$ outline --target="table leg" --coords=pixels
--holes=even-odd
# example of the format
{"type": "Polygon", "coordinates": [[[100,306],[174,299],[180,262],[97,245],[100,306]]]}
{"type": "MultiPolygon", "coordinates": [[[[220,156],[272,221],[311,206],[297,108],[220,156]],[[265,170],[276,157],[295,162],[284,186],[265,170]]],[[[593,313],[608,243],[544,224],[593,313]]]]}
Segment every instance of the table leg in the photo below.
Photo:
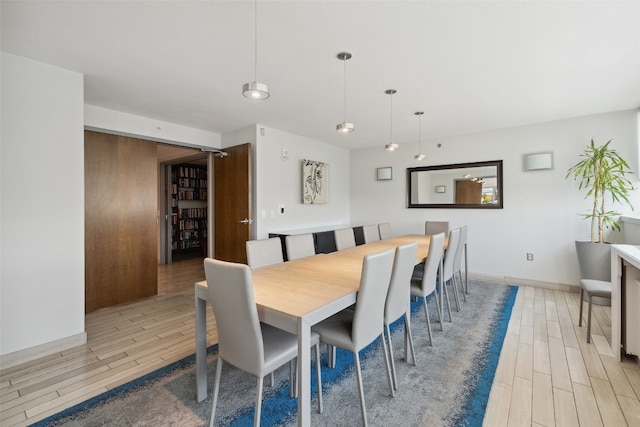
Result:
{"type": "Polygon", "coordinates": [[[312,327],[302,319],[298,319],[298,358],[297,362],[298,376],[298,417],[297,419],[299,427],[306,427],[310,426],[311,386],[310,349],[310,332],[312,327]]]}
{"type": "Polygon", "coordinates": [[[206,361],[207,357],[206,338],[206,299],[200,299],[196,292],[195,302],[196,330],[196,378],[197,400],[199,402],[207,398],[208,393],[207,386],[207,370],[206,361]]]}

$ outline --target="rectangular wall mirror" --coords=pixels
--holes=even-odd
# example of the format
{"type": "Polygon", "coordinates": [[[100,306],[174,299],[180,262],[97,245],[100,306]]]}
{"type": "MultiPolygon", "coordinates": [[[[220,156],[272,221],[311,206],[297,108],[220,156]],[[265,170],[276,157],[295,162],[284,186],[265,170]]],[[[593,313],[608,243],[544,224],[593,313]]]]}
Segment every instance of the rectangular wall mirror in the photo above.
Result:
{"type": "Polygon", "coordinates": [[[408,208],[463,208],[502,209],[504,198],[502,180],[502,160],[489,161],[441,165],[407,168],[407,194],[408,208]]]}

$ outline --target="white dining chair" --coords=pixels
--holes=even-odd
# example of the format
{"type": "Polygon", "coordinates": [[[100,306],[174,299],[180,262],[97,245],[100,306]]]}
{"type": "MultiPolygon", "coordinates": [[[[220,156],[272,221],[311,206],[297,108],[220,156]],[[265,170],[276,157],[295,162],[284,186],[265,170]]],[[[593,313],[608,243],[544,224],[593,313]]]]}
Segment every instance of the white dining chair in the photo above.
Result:
{"type": "Polygon", "coordinates": [[[320,340],[332,346],[342,348],[353,353],[358,387],[363,425],[368,426],[359,352],[373,342],[376,338],[380,337],[383,350],[384,361],[391,394],[393,396],[394,392],[388,359],[388,354],[384,332],[384,308],[391,277],[394,253],[394,249],[389,249],[376,253],[366,255],[363,260],[360,286],[357,294],[355,310],[343,310],[313,326],[311,330],[320,334],[320,340]]]}
{"type": "Polygon", "coordinates": [[[458,249],[458,245],[460,237],[460,228],[456,228],[449,231],[447,246],[444,257],[443,266],[443,283],[445,288],[447,284],[451,284],[453,291],[456,304],[456,310],[460,312],[460,304],[457,286],[456,285],[456,277],[454,273],[454,262],[458,249]]]}
{"type": "MultiPolygon", "coordinates": [[[[221,373],[224,361],[244,371],[257,377],[254,423],[255,427],[260,426],[261,409],[264,377],[297,357],[298,351],[297,336],[275,327],[260,322],[254,296],[251,270],[247,265],[216,260],[211,258],[205,258],[204,267],[208,290],[209,298],[216,321],[218,337],[218,355],[214,383],[212,406],[209,425],[213,427],[220,386],[221,373]]],[[[322,413],[322,396],[319,343],[319,334],[311,332],[311,345],[315,347],[318,388],[318,412],[322,413]]],[[[292,380],[289,387],[295,387],[292,380]]]]}
{"type": "Polygon", "coordinates": [[[398,384],[393,351],[393,346],[391,338],[390,325],[397,320],[402,317],[404,318],[404,359],[408,362],[409,358],[407,353],[409,349],[414,366],[416,362],[413,339],[410,326],[410,286],[418,248],[417,242],[413,242],[405,245],[398,246],[395,251],[394,260],[391,278],[386,300],[384,314],[384,325],[388,342],[389,354],[389,358],[394,389],[398,390],[398,384]]]}
{"type": "Polygon", "coordinates": [[[425,235],[432,235],[444,232],[446,235],[449,231],[450,225],[448,221],[434,221],[427,220],[425,223],[425,235]]]}
{"type": "MultiPolygon", "coordinates": [[[[597,297],[607,299],[611,299],[612,295],[611,270],[611,251],[607,244],[594,244],[587,242],[576,241],[576,250],[578,253],[578,261],[580,272],[580,282],[581,290],[580,295],[579,326],[582,327],[583,317],[583,306],[586,298],[588,304],[587,335],[586,342],[590,344],[590,336],[591,326],[593,297],[597,297]],[[596,245],[599,250],[595,251],[589,256],[584,256],[583,252],[588,249],[592,245],[596,245]]],[[[599,303],[606,303],[606,300],[599,303]]]]}
{"type": "MultiPolygon", "coordinates": [[[[246,242],[246,247],[247,263],[251,269],[255,269],[284,262],[281,239],[278,237],[258,240],[250,240],[246,242]]],[[[271,384],[273,387],[274,381],[274,376],[272,371],[271,376],[271,384]]],[[[294,392],[292,389],[291,397],[294,397],[294,392]]]]}
{"type": "MultiPolygon", "coordinates": [[[[438,273],[442,271],[441,269],[444,250],[445,233],[439,233],[431,237],[428,256],[423,263],[424,267],[422,277],[411,278],[410,291],[411,296],[422,298],[426,320],[429,339],[429,344],[433,346],[433,339],[427,300],[427,296],[434,295],[439,319],[440,327],[443,331],[443,326],[442,311],[438,296],[436,293],[436,287],[438,280],[438,273]]],[[[445,290],[441,285],[441,292],[445,290]]],[[[450,308],[449,310],[449,316],[451,320],[450,308]]]]}
{"type": "Polygon", "coordinates": [[[285,236],[285,245],[287,253],[287,259],[291,261],[297,259],[316,255],[313,235],[309,233],[309,234],[291,235],[285,236]]]}
{"type": "Polygon", "coordinates": [[[364,241],[365,243],[369,243],[380,240],[380,236],[378,226],[377,224],[372,224],[370,225],[366,225],[361,228],[363,229],[364,241]]]}
{"type": "Polygon", "coordinates": [[[387,239],[392,237],[392,232],[391,228],[390,223],[382,223],[378,224],[380,239],[387,239]]]}
{"type": "Polygon", "coordinates": [[[459,278],[460,292],[464,301],[466,302],[466,285],[462,273],[462,260],[464,255],[467,236],[467,227],[463,225],[460,229],[459,239],[453,263],[453,274],[459,278]]]}
{"type": "Polygon", "coordinates": [[[466,296],[469,292],[469,288],[467,270],[467,251],[468,233],[469,227],[463,225],[460,229],[460,239],[458,242],[458,251],[456,252],[456,256],[453,261],[453,270],[454,274],[457,274],[460,281],[460,288],[462,292],[462,297],[466,302],[467,298],[466,296]],[[462,273],[462,267],[464,264],[464,276],[462,273]]]}
{"type": "Polygon", "coordinates": [[[334,230],[334,233],[336,248],[338,251],[352,247],[356,247],[355,240],[355,236],[352,228],[344,228],[342,229],[338,229],[334,230]]]}
{"type": "Polygon", "coordinates": [[[592,315],[592,297],[598,297],[611,299],[612,286],[610,281],[606,281],[591,279],[581,279],[580,282],[581,288],[580,297],[579,326],[582,327],[583,307],[585,296],[585,294],[588,301],[587,335],[586,342],[590,344],[590,335],[592,315]]]}
{"type": "Polygon", "coordinates": [[[250,240],[246,242],[246,246],[247,262],[250,268],[254,269],[271,265],[284,262],[281,240],[278,236],[272,238],[257,240],[250,240]]]}
{"type": "Polygon", "coordinates": [[[469,239],[468,232],[468,226],[464,226],[464,252],[463,256],[464,260],[464,279],[465,293],[469,294],[468,293],[468,243],[469,239]]]}

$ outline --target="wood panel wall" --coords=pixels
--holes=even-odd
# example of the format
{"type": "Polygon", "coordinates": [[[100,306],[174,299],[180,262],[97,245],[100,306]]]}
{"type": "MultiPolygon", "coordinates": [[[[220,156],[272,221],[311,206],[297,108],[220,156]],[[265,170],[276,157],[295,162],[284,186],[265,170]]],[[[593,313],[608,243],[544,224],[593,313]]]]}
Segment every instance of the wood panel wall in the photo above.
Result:
{"type": "Polygon", "coordinates": [[[89,131],[85,131],[85,312],[91,312],[101,308],[132,301],[157,294],[157,150],[155,142],[89,131]]]}

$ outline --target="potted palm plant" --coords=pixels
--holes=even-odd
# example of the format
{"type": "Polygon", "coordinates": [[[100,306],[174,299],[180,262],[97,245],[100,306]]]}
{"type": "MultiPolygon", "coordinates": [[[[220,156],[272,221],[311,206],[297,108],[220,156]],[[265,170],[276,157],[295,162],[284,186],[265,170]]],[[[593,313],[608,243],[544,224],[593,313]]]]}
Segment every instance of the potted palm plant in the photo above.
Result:
{"type": "Polygon", "coordinates": [[[610,147],[611,140],[598,147],[592,138],[590,143],[581,155],[582,159],[568,170],[565,178],[572,176],[574,180],[578,182],[580,190],[586,190],[585,198],[591,198],[592,206],[588,212],[580,215],[584,218],[591,220],[591,241],[576,241],[576,248],[582,278],[610,281],[610,249],[604,239],[604,230],[608,228],[619,230],[618,218],[620,213],[608,208],[608,203],[625,204],[633,208],[628,196],[633,189],[631,181],[625,176],[631,173],[629,166],[616,150],[610,147]]]}

